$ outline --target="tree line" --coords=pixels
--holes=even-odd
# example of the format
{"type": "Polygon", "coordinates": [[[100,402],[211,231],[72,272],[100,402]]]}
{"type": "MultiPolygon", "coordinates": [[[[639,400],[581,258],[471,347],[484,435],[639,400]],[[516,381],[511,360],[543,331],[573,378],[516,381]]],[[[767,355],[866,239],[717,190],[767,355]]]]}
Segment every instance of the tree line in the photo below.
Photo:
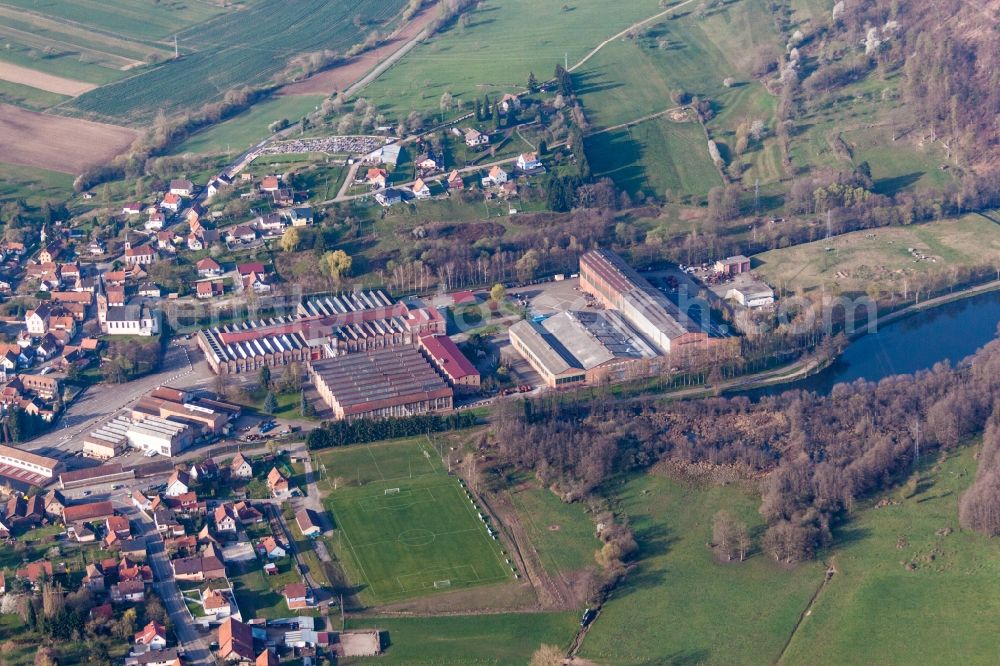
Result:
{"type": "MultiPolygon", "coordinates": [[[[587,496],[613,474],[644,469],[665,460],[677,467],[705,464],[732,469],[749,479],[760,479],[761,513],[769,524],[763,538],[764,549],[777,560],[790,563],[813,557],[816,550],[832,542],[832,526],[848,519],[858,499],[900,483],[913,469],[918,457],[958,446],[983,429],[992,413],[978,479],[963,499],[963,522],[989,533],[1000,530],[1000,496],[997,413],[1000,402],[1000,339],[954,367],[944,362],[917,374],[889,377],[877,383],[860,381],[836,386],[828,396],[797,390],[753,401],[744,396],[664,403],[651,401],[582,401],[566,393],[504,404],[494,424],[499,461],[532,473],[570,499],[587,496]]],[[[738,555],[742,541],[738,525],[724,524],[717,535],[729,555],[738,555]]]]}
{"type": "Polygon", "coordinates": [[[333,447],[425,434],[433,432],[441,432],[470,427],[476,424],[478,418],[471,412],[466,411],[447,414],[425,414],[399,418],[379,419],[362,418],[351,421],[341,420],[330,422],[323,422],[320,427],[309,432],[306,441],[309,450],[318,450],[333,447]]]}

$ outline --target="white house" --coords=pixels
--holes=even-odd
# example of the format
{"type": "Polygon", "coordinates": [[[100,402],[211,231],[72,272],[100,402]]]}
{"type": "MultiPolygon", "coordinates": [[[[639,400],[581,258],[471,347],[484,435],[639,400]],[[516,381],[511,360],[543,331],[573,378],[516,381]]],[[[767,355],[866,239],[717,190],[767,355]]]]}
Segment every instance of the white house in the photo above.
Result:
{"type": "Polygon", "coordinates": [[[473,128],[471,128],[465,132],[464,138],[465,142],[468,147],[473,148],[484,146],[490,143],[489,135],[480,132],[473,128]]]}
{"type": "Polygon", "coordinates": [[[417,199],[426,199],[431,197],[431,192],[428,186],[422,179],[418,179],[412,187],[412,192],[417,199]]]}
{"type": "Polygon", "coordinates": [[[512,108],[519,111],[522,107],[522,103],[518,96],[508,93],[500,99],[499,106],[502,111],[506,113],[512,108]]]}
{"type": "Polygon", "coordinates": [[[165,220],[165,216],[160,212],[155,212],[150,215],[144,226],[145,230],[150,231],[155,231],[162,230],[165,220]]]}
{"type": "Polygon", "coordinates": [[[543,164],[537,159],[536,153],[531,152],[529,153],[521,153],[517,159],[516,165],[519,170],[524,171],[533,171],[542,168],[543,164]]]}
{"type": "Polygon", "coordinates": [[[231,505],[227,503],[218,506],[214,512],[215,525],[218,532],[235,533],[237,529],[237,519],[234,511],[231,505]]]}
{"type": "Polygon", "coordinates": [[[253,471],[252,467],[245,457],[241,453],[237,453],[230,465],[230,474],[232,478],[247,480],[253,478],[253,471]]]}
{"type": "Polygon", "coordinates": [[[176,179],[170,181],[170,193],[183,197],[189,197],[192,195],[194,187],[193,183],[189,180],[185,179],[176,179]]]}
{"type": "Polygon", "coordinates": [[[260,547],[269,559],[279,559],[286,556],[287,552],[276,540],[273,536],[269,536],[262,539],[260,543],[260,547]]]}
{"type": "Polygon", "coordinates": [[[161,209],[177,212],[181,205],[182,200],[180,195],[171,192],[166,194],[160,204],[161,209]]]}
{"type": "Polygon", "coordinates": [[[508,178],[508,173],[498,166],[493,166],[490,170],[487,176],[482,179],[482,183],[483,187],[497,186],[507,182],[508,178]]]}
{"type": "Polygon", "coordinates": [[[175,470],[168,480],[164,495],[171,497],[176,497],[185,494],[189,492],[190,480],[190,476],[186,471],[180,470],[175,470]]]}
{"type": "Polygon", "coordinates": [[[142,630],[135,634],[134,640],[137,645],[145,645],[150,651],[158,651],[166,648],[167,643],[166,636],[166,632],[164,626],[155,621],[150,621],[142,630]]]}
{"type": "Polygon", "coordinates": [[[123,205],[122,214],[127,215],[137,215],[141,213],[142,208],[142,204],[138,202],[130,202],[123,205]]]}
{"type": "Polygon", "coordinates": [[[375,199],[381,206],[388,207],[400,203],[402,200],[402,196],[399,190],[388,188],[375,194],[375,199]]]}

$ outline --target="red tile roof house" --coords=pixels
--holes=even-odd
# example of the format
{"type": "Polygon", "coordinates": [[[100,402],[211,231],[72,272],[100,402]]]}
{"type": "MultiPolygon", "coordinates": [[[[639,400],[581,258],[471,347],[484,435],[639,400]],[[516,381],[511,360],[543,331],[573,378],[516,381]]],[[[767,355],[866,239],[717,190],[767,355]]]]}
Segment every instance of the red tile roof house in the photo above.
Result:
{"type": "Polygon", "coordinates": [[[279,471],[273,466],[267,477],[267,485],[272,494],[276,498],[282,498],[288,495],[289,489],[289,483],[279,471]]]}
{"type": "Polygon", "coordinates": [[[24,567],[16,570],[16,577],[28,580],[33,583],[37,583],[43,575],[50,579],[53,575],[53,567],[51,562],[43,560],[39,560],[28,564],[24,567]]]}
{"type": "Polygon", "coordinates": [[[199,276],[205,277],[209,277],[221,275],[223,271],[220,264],[210,257],[205,257],[197,262],[196,266],[199,276]]]}
{"type": "Polygon", "coordinates": [[[230,504],[222,504],[217,507],[214,512],[215,527],[217,532],[235,533],[237,529],[237,518],[234,510],[230,504]]]}
{"type": "Polygon", "coordinates": [[[287,553],[286,549],[279,544],[273,536],[266,536],[260,542],[260,550],[270,559],[279,559],[285,557],[287,553]]]}
{"type": "Polygon", "coordinates": [[[279,179],[275,176],[266,176],[261,180],[260,187],[261,191],[266,192],[275,192],[280,188],[279,179]]]}
{"type": "Polygon", "coordinates": [[[228,618],[219,626],[218,641],[218,657],[227,662],[253,662],[256,657],[254,650],[252,630],[248,625],[232,618],[228,618]]]}
{"type": "Polygon", "coordinates": [[[305,585],[301,583],[295,583],[284,586],[283,592],[287,605],[290,610],[294,610],[308,608],[309,605],[307,599],[308,591],[305,585]]]}
{"type": "Polygon", "coordinates": [[[204,281],[196,282],[196,296],[200,299],[207,299],[223,295],[224,291],[224,286],[222,280],[208,280],[204,281]]]}
{"type": "Polygon", "coordinates": [[[173,569],[175,578],[179,580],[190,580],[201,581],[225,577],[225,567],[215,556],[206,557],[195,556],[171,560],[171,565],[173,569]]]}
{"type": "Polygon", "coordinates": [[[105,525],[108,533],[113,533],[119,538],[123,539],[129,537],[131,533],[129,521],[125,516],[111,516],[106,518],[105,525]]]}
{"type": "Polygon", "coordinates": [[[151,650],[160,650],[166,647],[167,642],[166,637],[166,631],[164,626],[155,621],[150,621],[142,630],[135,634],[134,638],[134,642],[139,645],[145,645],[151,650]]]}
{"type": "Polygon", "coordinates": [[[84,522],[98,520],[103,520],[114,515],[114,508],[111,501],[100,501],[65,507],[63,513],[63,520],[67,525],[77,522],[84,522]]]}
{"type": "Polygon", "coordinates": [[[142,602],[145,597],[145,585],[143,581],[139,580],[127,580],[112,586],[111,591],[111,599],[115,602],[142,602]]]}

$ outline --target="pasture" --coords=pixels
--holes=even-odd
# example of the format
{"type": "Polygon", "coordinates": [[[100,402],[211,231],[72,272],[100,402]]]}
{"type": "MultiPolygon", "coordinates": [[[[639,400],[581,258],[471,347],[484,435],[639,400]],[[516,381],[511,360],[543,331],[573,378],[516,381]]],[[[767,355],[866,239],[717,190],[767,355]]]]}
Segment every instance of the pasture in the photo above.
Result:
{"type": "Polygon", "coordinates": [[[466,666],[472,664],[479,666],[527,664],[535,650],[544,643],[566,648],[578,630],[578,613],[515,613],[465,616],[425,617],[380,617],[348,619],[346,629],[379,629],[387,634],[389,644],[385,654],[375,658],[342,660],[348,664],[367,664],[421,666],[466,666]]]}
{"type": "Polygon", "coordinates": [[[358,94],[378,104],[381,112],[393,118],[404,118],[411,110],[438,113],[441,94],[448,90],[460,102],[471,105],[476,97],[524,91],[530,71],[541,81],[551,78],[556,65],[568,61],[571,66],[604,40],[634,23],[662,11],[657,0],[631,0],[627,2],[609,3],[598,0],[579,0],[570,4],[529,0],[489,0],[470,13],[468,25],[455,24],[415,48],[358,94]]]}
{"type": "Polygon", "coordinates": [[[17,198],[24,199],[30,206],[39,206],[48,200],[61,200],[66,197],[66,193],[72,190],[73,175],[47,170],[0,162],[0,201],[17,198]]]}
{"type": "Polygon", "coordinates": [[[559,575],[595,567],[594,554],[602,545],[595,535],[595,525],[586,513],[583,503],[566,504],[547,488],[529,487],[512,489],[511,497],[520,519],[524,525],[532,545],[537,551],[542,564],[550,574],[559,575]]]}
{"type": "Polygon", "coordinates": [[[76,174],[93,165],[109,161],[128,147],[138,134],[133,130],[81,120],[37,113],[6,104],[0,104],[0,134],[3,138],[0,148],[0,162],[4,162],[71,174],[76,174]]]}
{"type": "Polygon", "coordinates": [[[888,506],[876,506],[881,497],[865,503],[855,518],[833,536],[841,544],[829,559],[838,571],[817,599],[790,643],[782,664],[872,663],[877,664],[947,663],[986,664],[996,660],[995,620],[1000,614],[1000,542],[958,528],[958,504],[961,495],[971,482],[976,471],[975,446],[968,446],[930,464],[912,479],[912,490],[905,487],[886,496],[888,506]]]}
{"type": "Polygon", "coordinates": [[[722,508],[747,524],[759,545],[759,533],[763,526],[759,515],[760,495],[732,486],[696,486],[651,474],[633,478],[623,486],[615,486],[620,508],[629,517],[640,547],[638,563],[607,603],[585,639],[579,656],[601,663],[628,665],[660,663],[721,664],[773,664],[797,619],[823,578],[824,567],[816,561],[789,569],[779,566],[767,555],[756,551],[743,563],[721,563],[705,544],[711,541],[713,515],[722,508]]]}
{"type": "Polygon", "coordinates": [[[69,98],[65,96],[45,91],[32,86],[9,82],[0,78],[0,103],[13,105],[36,111],[41,111],[60,103],[69,98]]]}
{"type": "Polygon", "coordinates": [[[783,249],[772,250],[752,257],[754,268],[771,284],[788,292],[823,289],[850,294],[862,294],[873,285],[883,289],[901,289],[904,281],[915,277],[943,274],[956,267],[995,264],[1000,252],[1000,225],[981,215],[971,214],[963,217],[907,226],[858,231],[783,249]]]}
{"type": "Polygon", "coordinates": [[[231,151],[235,154],[240,153],[261,140],[271,135],[268,125],[278,120],[287,119],[294,123],[317,107],[325,97],[321,95],[302,95],[273,97],[255,105],[250,109],[221,123],[208,128],[193,135],[176,148],[175,153],[189,152],[215,154],[231,151]]]}
{"type": "Polygon", "coordinates": [[[634,197],[639,194],[662,196],[669,190],[673,197],[689,194],[702,199],[712,187],[723,184],[721,178],[710,158],[702,129],[696,122],[676,122],[667,117],[660,117],[630,127],[592,135],[586,138],[585,143],[588,158],[595,177],[611,177],[618,186],[634,197]]]}
{"type": "Polygon", "coordinates": [[[473,504],[456,478],[443,469],[438,454],[426,438],[413,438],[366,445],[362,444],[319,454],[317,460],[324,472],[328,494],[325,501],[337,527],[336,548],[352,581],[360,587],[360,596],[371,603],[380,603],[511,579],[513,574],[505,561],[500,542],[492,539],[478,516],[479,508],[473,504]]]}
{"type": "Polygon", "coordinates": [[[148,122],[162,109],[169,114],[221,100],[228,90],[242,86],[265,84],[278,74],[294,55],[325,49],[341,51],[360,41],[373,29],[385,29],[406,3],[401,0],[366,0],[360,3],[342,3],[323,0],[300,0],[294,3],[260,3],[180,31],[178,35],[183,57],[163,63],[134,76],[87,93],[63,107],[68,113],[136,125],[148,122]]]}

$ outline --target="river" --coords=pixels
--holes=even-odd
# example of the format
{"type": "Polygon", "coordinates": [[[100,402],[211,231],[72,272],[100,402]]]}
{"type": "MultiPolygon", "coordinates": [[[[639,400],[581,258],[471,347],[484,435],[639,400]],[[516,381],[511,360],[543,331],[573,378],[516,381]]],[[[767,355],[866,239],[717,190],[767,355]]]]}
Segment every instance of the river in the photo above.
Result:
{"type": "Polygon", "coordinates": [[[794,389],[800,389],[829,394],[834,385],[859,379],[876,381],[892,375],[912,373],[946,360],[954,363],[970,355],[995,337],[1000,319],[1000,291],[993,291],[914,313],[853,341],[834,363],[818,374],[789,383],[737,393],[755,398],[794,389]]]}

